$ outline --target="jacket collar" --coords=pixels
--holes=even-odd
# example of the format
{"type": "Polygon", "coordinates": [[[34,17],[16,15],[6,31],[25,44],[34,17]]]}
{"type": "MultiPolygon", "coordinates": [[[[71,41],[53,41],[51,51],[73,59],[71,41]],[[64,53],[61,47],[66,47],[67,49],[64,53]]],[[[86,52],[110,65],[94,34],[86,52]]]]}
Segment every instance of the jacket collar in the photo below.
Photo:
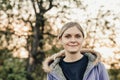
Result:
{"type": "MultiPolygon", "coordinates": [[[[61,57],[65,56],[64,50],[61,51],[45,59],[43,63],[43,70],[48,73],[52,71],[54,71],[54,70],[56,66],[59,62],[61,57]]],[[[89,49],[82,49],[80,52],[85,55],[88,56],[89,62],[87,68],[88,69],[86,73],[90,70],[91,67],[97,65],[100,60],[101,56],[100,53],[97,52],[93,50],[89,49]]]]}

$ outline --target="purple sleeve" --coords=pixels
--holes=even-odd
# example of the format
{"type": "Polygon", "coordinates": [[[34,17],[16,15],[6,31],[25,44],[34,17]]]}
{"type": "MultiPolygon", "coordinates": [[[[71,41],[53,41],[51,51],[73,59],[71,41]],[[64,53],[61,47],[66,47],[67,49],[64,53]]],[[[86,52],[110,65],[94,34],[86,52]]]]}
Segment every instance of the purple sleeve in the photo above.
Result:
{"type": "Polygon", "coordinates": [[[53,80],[53,76],[51,74],[47,74],[47,80],[53,80]]]}
{"type": "Polygon", "coordinates": [[[100,72],[99,79],[102,80],[110,80],[108,74],[107,70],[106,70],[104,65],[101,63],[100,62],[99,70],[100,68],[100,72]]]}
{"type": "Polygon", "coordinates": [[[47,80],[59,80],[55,78],[52,74],[48,73],[47,76],[47,80]]]}

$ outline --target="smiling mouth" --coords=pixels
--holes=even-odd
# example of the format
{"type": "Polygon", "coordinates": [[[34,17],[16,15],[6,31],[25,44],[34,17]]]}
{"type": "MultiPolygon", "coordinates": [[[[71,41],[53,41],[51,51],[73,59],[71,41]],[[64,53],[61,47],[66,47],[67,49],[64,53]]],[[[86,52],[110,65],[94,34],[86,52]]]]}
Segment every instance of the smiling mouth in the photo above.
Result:
{"type": "Polygon", "coordinates": [[[77,45],[67,45],[72,47],[75,46],[79,46],[77,45]]]}

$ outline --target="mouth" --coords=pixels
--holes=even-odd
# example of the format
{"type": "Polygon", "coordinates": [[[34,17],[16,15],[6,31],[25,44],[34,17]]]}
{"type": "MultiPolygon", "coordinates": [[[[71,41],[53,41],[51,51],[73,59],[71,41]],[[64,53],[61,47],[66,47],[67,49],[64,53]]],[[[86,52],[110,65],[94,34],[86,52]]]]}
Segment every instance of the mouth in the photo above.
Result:
{"type": "Polygon", "coordinates": [[[77,46],[79,45],[67,45],[71,47],[77,46]]]}

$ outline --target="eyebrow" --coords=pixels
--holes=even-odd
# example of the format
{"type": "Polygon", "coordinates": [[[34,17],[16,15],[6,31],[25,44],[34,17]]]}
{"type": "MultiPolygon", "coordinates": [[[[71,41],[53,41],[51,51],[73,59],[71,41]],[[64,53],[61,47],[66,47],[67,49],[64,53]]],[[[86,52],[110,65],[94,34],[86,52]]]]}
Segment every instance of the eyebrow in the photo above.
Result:
{"type": "MultiPolygon", "coordinates": [[[[67,34],[72,35],[69,33],[64,33],[64,35],[69,35],[67,34]]],[[[76,33],[75,36],[76,34],[79,35],[79,34],[82,35],[81,33],[76,33]]]]}

